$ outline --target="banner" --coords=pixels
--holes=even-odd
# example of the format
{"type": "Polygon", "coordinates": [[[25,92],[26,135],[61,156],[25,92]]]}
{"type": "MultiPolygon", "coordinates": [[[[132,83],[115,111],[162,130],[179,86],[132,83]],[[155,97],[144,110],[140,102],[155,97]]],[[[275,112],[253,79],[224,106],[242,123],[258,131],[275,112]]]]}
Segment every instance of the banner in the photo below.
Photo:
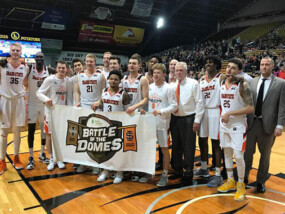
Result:
{"type": "Polygon", "coordinates": [[[153,0],[135,0],[132,11],[131,12],[132,15],[137,16],[144,17],[148,17],[150,14],[152,10],[153,4],[153,0]]]}
{"type": "Polygon", "coordinates": [[[115,18],[114,17],[115,10],[110,9],[105,7],[94,7],[93,6],[92,11],[89,16],[89,18],[95,18],[101,20],[106,20],[111,21],[115,18]]]}
{"type": "Polygon", "coordinates": [[[131,45],[139,44],[143,41],[144,33],[144,29],[140,28],[131,27],[125,26],[115,25],[114,38],[115,42],[121,44],[133,44],[131,45]]]}
{"type": "Polygon", "coordinates": [[[112,44],[113,42],[113,37],[114,25],[106,24],[96,24],[91,22],[81,21],[80,25],[80,29],[78,38],[78,42],[86,42],[112,44]]]}
{"type": "Polygon", "coordinates": [[[43,20],[41,28],[57,30],[65,30],[65,26],[68,19],[69,15],[65,10],[60,10],[52,8],[46,7],[45,10],[45,12],[43,16],[43,20]]]}
{"type": "Polygon", "coordinates": [[[115,6],[122,6],[120,7],[124,6],[125,2],[125,0],[98,0],[99,3],[102,3],[115,6]]]}
{"type": "Polygon", "coordinates": [[[56,160],[67,162],[80,164],[118,171],[134,171],[143,172],[151,174],[155,173],[156,137],[156,125],[154,116],[151,114],[141,115],[137,113],[131,116],[124,112],[98,112],[94,113],[91,109],[77,108],[69,106],[61,106],[55,105],[51,111],[51,125],[53,145],[53,150],[56,160]]]}
{"type": "Polygon", "coordinates": [[[41,39],[42,45],[42,52],[46,54],[60,54],[62,49],[63,41],[61,40],[51,39],[43,38],[41,39]]]}

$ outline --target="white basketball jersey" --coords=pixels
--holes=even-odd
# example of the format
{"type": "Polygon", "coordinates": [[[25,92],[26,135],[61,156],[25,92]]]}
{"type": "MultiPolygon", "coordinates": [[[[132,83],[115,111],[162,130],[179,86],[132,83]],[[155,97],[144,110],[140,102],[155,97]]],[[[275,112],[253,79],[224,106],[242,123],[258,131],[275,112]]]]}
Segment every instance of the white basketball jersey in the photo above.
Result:
{"type": "Polygon", "coordinates": [[[142,100],[141,84],[140,82],[143,75],[139,75],[136,80],[132,83],[128,80],[128,76],[125,76],[123,80],[123,89],[129,94],[130,98],[130,106],[134,105],[138,103],[142,100]]]}
{"type": "MultiPolygon", "coordinates": [[[[223,115],[227,112],[234,110],[241,109],[241,108],[245,107],[245,103],[239,92],[240,83],[236,84],[234,84],[229,88],[228,89],[224,81],[221,87],[221,93],[220,97],[221,99],[222,115],[223,115]]],[[[229,118],[229,122],[227,123],[220,122],[220,130],[227,133],[245,133],[246,131],[246,115],[238,115],[236,116],[230,116],[229,118]]]]}
{"type": "Polygon", "coordinates": [[[25,95],[23,84],[24,77],[26,76],[27,70],[26,66],[22,64],[21,64],[16,68],[15,68],[9,63],[8,62],[7,67],[3,68],[2,66],[1,71],[1,85],[0,92],[1,96],[3,96],[7,98],[14,98],[21,97],[25,95]]]}
{"type": "Polygon", "coordinates": [[[82,73],[78,74],[78,80],[81,96],[81,103],[85,105],[91,105],[96,101],[100,99],[102,94],[102,74],[98,72],[95,72],[90,76],[84,72],[85,73],[82,73]]]}
{"type": "Polygon", "coordinates": [[[115,94],[111,95],[109,91],[109,88],[105,88],[103,94],[102,92],[102,96],[103,110],[105,112],[124,111],[123,98],[123,94],[125,93],[123,89],[119,89],[119,91],[115,94]]]}
{"type": "Polygon", "coordinates": [[[32,66],[28,79],[29,81],[29,93],[28,100],[29,104],[42,104],[44,103],[40,100],[38,98],[36,94],[36,93],[42,84],[45,79],[46,78],[50,75],[46,66],[43,71],[39,74],[35,67],[35,65],[32,66]]]}
{"type": "Polygon", "coordinates": [[[200,87],[203,94],[205,108],[218,108],[220,105],[220,81],[219,79],[220,75],[219,73],[209,82],[208,83],[207,78],[205,75],[205,78],[201,79],[200,83],[200,87]]]}

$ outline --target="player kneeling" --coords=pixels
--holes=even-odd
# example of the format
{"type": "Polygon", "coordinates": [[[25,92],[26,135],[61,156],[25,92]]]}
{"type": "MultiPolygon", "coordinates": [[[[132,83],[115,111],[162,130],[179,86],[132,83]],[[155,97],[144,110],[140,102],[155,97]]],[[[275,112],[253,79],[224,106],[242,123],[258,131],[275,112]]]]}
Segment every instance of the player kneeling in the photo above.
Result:
{"type": "MultiPolygon", "coordinates": [[[[119,85],[121,81],[122,77],[120,71],[116,70],[112,70],[114,71],[111,71],[108,78],[109,86],[109,87],[104,89],[102,95],[101,99],[96,103],[93,106],[95,111],[98,108],[102,108],[104,112],[125,111],[127,105],[129,105],[130,101],[129,95],[124,90],[119,88],[119,85]]],[[[102,182],[105,181],[109,174],[109,170],[105,169],[104,169],[97,179],[98,182],[102,182]]],[[[123,176],[123,172],[121,171],[117,171],[114,179],[113,183],[117,184],[122,182],[123,176]]]]}

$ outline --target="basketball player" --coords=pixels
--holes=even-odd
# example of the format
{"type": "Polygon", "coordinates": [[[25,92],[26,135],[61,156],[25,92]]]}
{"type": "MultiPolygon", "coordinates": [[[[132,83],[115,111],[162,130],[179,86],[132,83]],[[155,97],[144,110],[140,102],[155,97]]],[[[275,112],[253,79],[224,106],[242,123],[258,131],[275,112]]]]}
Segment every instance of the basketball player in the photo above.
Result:
{"type": "MultiPolygon", "coordinates": [[[[76,100],[76,107],[80,106],[84,108],[88,108],[91,109],[96,108],[96,102],[101,99],[102,92],[106,85],[106,80],[104,74],[101,73],[101,71],[95,69],[96,61],[96,57],[92,54],[87,54],[86,57],[85,62],[86,66],[86,70],[78,75],[76,92],[75,96],[76,100]]],[[[87,166],[81,165],[77,168],[77,172],[80,173],[84,172],[87,168],[87,166]]],[[[95,167],[94,167],[92,172],[94,173],[92,174],[98,174],[100,173],[99,168],[95,167]]]]}
{"type": "Polygon", "coordinates": [[[234,198],[235,200],[240,201],[244,200],[245,196],[245,188],[244,179],[245,169],[244,154],[246,143],[246,115],[254,111],[252,96],[248,85],[243,77],[238,76],[239,71],[242,69],[242,64],[240,60],[236,59],[230,59],[226,71],[227,78],[222,83],[220,96],[221,100],[222,113],[220,123],[220,146],[224,149],[225,161],[228,179],[223,185],[218,188],[218,192],[226,192],[237,189],[234,198]],[[237,167],[238,181],[236,186],[233,174],[233,153],[235,157],[237,167]]]}
{"type": "Polygon", "coordinates": [[[109,67],[110,71],[115,70],[119,70],[120,72],[121,66],[121,59],[117,56],[112,55],[111,57],[110,55],[109,63],[109,67]]]}
{"type": "Polygon", "coordinates": [[[50,159],[47,169],[48,171],[54,170],[56,163],[60,169],[65,169],[65,164],[59,160],[55,163],[52,152],[51,135],[51,129],[50,124],[51,120],[50,109],[53,105],[67,105],[71,104],[71,100],[68,96],[69,87],[68,83],[68,79],[66,77],[66,73],[68,72],[67,65],[64,61],[58,61],[56,67],[57,73],[46,78],[42,85],[38,90],[36,94],[39,99],[45,103],[45,127],[44,127],[46,134],[46,144],[50,159]]]}
{"type": "Polygon", "coordinates": [[[112,54],[111,53],[111,52],[105,52],[103,55],[103,66],[104,64],[102,72],[104,75],[107,80],[110,72],[109,63],[109,61],[112,54]]]}
{"type": "MultiPolygon", "coordinates": [[[[123,85],[123,89],[129,94],[130,98],[130,107],[127,108],[126,112],[130,114],[134,112],[135,110],[139,111],[141,109],[147,104],[148,100],[148,95],[149,87],[148,80],[143,75],[138,73],[140,68],[141,68],[142,63],[141,56],[138,54],[133,54],[129,60],[128,67],[129,75],[125,76],[122,82],[123,85]]],[[[134,176],[132,178],[133,181],[138,181],[139,177],[134,172],[134,176]]],[[[145,176],[141,178],[143,182],[147,182],[149,177],[145,176]]]]}
{"type": "Polygon", "coordinates": [[[168,132],[170,122],[171,114],[172,113],[177,110],[177,106],[175,94],[175,88],[170,86],[169,84],[165,82],[166,69],[164,65],[160,63],[152,65],[153,77],[154,83],[149,86],[149,96],[148,111],[153,113],[156,117],[157,137],[159,145],[162,151],[163,157],[163,172],[161,177],[156,186],[162,187],[166,186],[168,181],[168,170],[170,162],[170,157],[168,149],[168,135],[167,130],[168,132]]]}
{"type": "MultiPolygon", "coordinates": [[[[119,85],[121,81],[122,78],[121,73],[119,70],[112,70],[109,75],[108,79],[110,87],[104,89],[102,95],[101,99],[97,103],[95,107],[95,109],[100,108],[102,108],[104,112],[124,111],[127,105],[129,105],[130,101],[129,95],[122,89],[120,89],[119,85]]],[[[105,181],[109,174],[109,170],[105,169],[104,169],[96,181],[101,182],[105,181]]],[[[121,183],[123,178],[123,172],[121,171],[117,171],[113,183],[116,184],[121,183]]]]}
{"type": "Polygon", "coordinates": [[[143,75],[138,73],[139,70],[141,66],[142,61],[141,60],[141,56],[138,54],[134,54],[130,59],[128,65],[128,69],[130,73],[129,75],[125,76],[122,82],[123,84],[123,89],[129,94],[130,98],[130,105],[131,105],[126,111],[128,114],[132,113],[136,110],[138,110],[146,105],[148,101],[148,95],[149,85],[147,80],[143,75]]]}
{"type": "Polygon", "coordinates": [[[27,75],[24,79],[23,84],[28,91],[28,136],[29,156],[29,160],[26,169],[30,170],[34,169],[35,165],[34,156],[33,157],[34,136],[36,125],[37,119],[39,119],[40,126],[41,130],[41,149],[38,160],[43,163],[48,164],[50,159],[47,159],[44,151],[46,142],[46,137],[44,131],[44,103],[37,97],[36,93],[42,84],[45,78],[49,77],[49,72],[48,68],[44,66],[44,53],[38,52],[35,57],[36,64],[33,64],[27,75]]]}
{"type": "Polygon", "coordinates": [[[76,75],[84,71],[84,64],[82,60],[78,58],[74,58],[72,62],[74,74],[69,80],[73,86],[73,94],[74,106],[76,103],[75,94],[76,92],[77,80],[78,76],[76,75]]]}
{"type": "Polygon", "coordinates": [[[223,179],[221,175],[221,161],[222,151],[220,147],[219,136],[219,130],[220,108],[220,83],[225,77],[218,72],[221,68],[221,61],[218,57],[214,56],[207,56],[204,61],[205,69],[207,73],[200,81],[200,87],[203,94],[204,105],[205,109],[204,114],[201,121],[199,135],[199,145],[201,153],[201,168],[194,172],[194,177],[209,177],[209,172],[207,168],[208,152],[208,137],[212,138],[211,139],[214,153],[212,157],[215,157],[216,169],[215,176],[208,182],[207,186],[212,187],[217,187],[223,183],[223,179]]]}
{"type": "Polygon", "coordinates": [[[27,67],[21,63],[20,59],[22,52],[22,46],[18,43],[13,43],[10,47],[10,60],[6,62],[4,66],[0,66],[0,93],[1,97],[0,101],[1,121],[2,122],[1,127],[0,150],[0,176],[7,168],[5,158],[7,146],[7,141],[8,131],[10,127],[13,127],[14,141],[14,157],[13,164],[16,169],[20,170],[24,168],[24,167],[20,160],[19,156],[20,144],[21,140],[20,135],[20,127],[25,125],[25,104],[24,97],[25,93],[23,85],[23,81],[27,73],[27,67]]]}

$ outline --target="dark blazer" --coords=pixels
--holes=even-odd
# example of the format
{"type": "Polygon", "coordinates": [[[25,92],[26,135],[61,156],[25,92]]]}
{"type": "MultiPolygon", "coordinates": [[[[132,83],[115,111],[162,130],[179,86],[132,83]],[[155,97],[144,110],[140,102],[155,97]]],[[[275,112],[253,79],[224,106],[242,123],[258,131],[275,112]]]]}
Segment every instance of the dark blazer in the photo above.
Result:
{"type": "MultiPolygon", "coordinates": [[[[276,127],[276,125],[280,125],[284,126],[285,122],[285,81],[280,78],[276,77],[272,74],[272,79],[270,84],[265,98],[263,102],[262,111],[262,120],[263,126],[265,133],[270,134],[274,133],[274,131],[276,127]]],[[[257,85],[260,78],[261,77],[255,77],[249,84],[252,95],[253,96],[254,106],[256,106],[257,98],[257,85]]],[[[248,120],[248,130],[249,128],[249,131],[253,124],[254,115],[255,113],[251,114],[249,114],[247,118],[248,120]]]]}

